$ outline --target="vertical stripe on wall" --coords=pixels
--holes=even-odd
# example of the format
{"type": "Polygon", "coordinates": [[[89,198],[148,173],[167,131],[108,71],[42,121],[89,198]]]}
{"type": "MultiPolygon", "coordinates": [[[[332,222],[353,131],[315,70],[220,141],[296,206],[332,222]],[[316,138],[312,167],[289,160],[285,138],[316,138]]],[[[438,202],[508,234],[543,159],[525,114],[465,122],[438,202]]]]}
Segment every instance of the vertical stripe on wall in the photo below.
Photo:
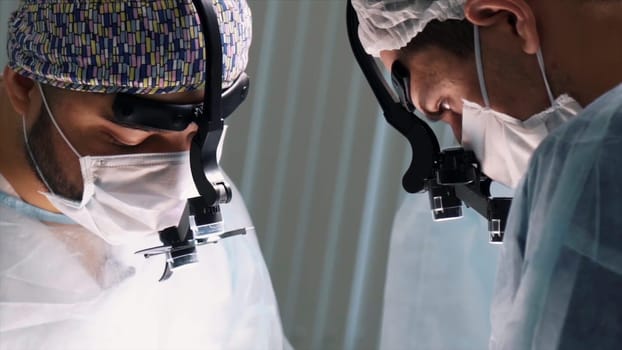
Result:
{"type": "MultiPolygon", "coordinates": [[[[251,123],[248,127],[248,143],[244,163],[245,172],[241,182],[240,188],[248,202],[252,202],[254,193],[252,183],[253,179],[252,175],[257,167],[257,155],[261,141],[263,126],[263,122],[266,109],[266,94],[268,94],[271,80],[271,74],[273,66],[271,63],[273,55],[277,54],[274,49],[274,45],[275,34],[279,20],[279,2],[274,0],[267,0],[267,5],[266,16],[262,19],[265,26],[261,36],[260,46],[262,47],[260,57],[257,58],[259,69],[252,88],[255,98],[252,99],[252,106],[250,119],[251,123]]],[[[255,58],[248,59],[255,61],[255,58]]],[[[255,41],[254,45],[259,45],[255,41]]]]}
{"type": "Polygon", "coordinates": [[[410,160],[406,142],[379,116],[377,104],[351,53],[345,27],[345,1],[281,0],[248,0],[254,15],[254,37],[248,72],[252,80],[252,90],[249,99],[230,122],[231,128],[223,153],[223,166],[234,180],[238,181],[254,221],[275,288],[286,335],[296,349],[372,349],[377,348],[389,235],[394,214],[404,193],[400,185],[406,160],[410,160]]]}

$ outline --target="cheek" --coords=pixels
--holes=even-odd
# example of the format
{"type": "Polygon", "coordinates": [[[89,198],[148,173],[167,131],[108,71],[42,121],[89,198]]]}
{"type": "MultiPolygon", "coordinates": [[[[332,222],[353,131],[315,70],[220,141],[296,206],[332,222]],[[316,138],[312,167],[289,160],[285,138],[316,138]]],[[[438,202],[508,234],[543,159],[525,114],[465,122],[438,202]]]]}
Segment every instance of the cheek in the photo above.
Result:
{"type": "Polygon", "coordinates": [[[442,121],[450,126],[454,135],[455,139],[461,144],[462,125],[462,119],[461,115],[454,113],[449,113],[449,115],[443,118],[442,121]]]}
{"type": "Polygon", "coordinates": [[[30,146],[37,164],[41,170],[45,179],[53,190],[59,194],[72,199],[79,199],[82,191],[82,178],[78,159],[68,146],[48,117],[45,115],[32,125],[29,137],[30,146]]]}
{"type": "MultiPolygon", "coordinates": [[[[112,155],[117,153],[118,146],[115,145],[108,129],[93,117],[85,116],[85,118],[90,118],[91,123],[84,123],[84,120],[80,121],[76,120],[71,126],[63,130],[69,141],[76,150],[82,156],[97,156],[112,155]]],[[[78,158],[72,151],[66,155],[78,158]]]]}
{"type": "MultiPolygon", "coordinates": [[[[51,139],[52,143],[50,146],[54,159],[58,165],[58,171],[62,173],[64,178],[69,182],[73,184],[78,184],[82,182],[82,177],[80,167],[79,159],[70,148],[62,137],[53,128],[54,135],[51,139]]],[[[77,152],[80,152],[79,148],[77,152]]]]}
{"type": "Polygon", "coordinates": [[[54,116],[67,139],[81,156],[92,155],[104,155],[111,144],[110,139],[104,131],[107,120],[106,117],[110,112],[110,97],[90,94],[72,92],[63,97],[59,102],[51,106],[54,116]]]}
{"type": "Polygon", "coordinates": [[[461,141],[462,133],[462,128],[461,121],[460,123],[452,125],[452,130],[454,134],[454,136],[456,140],[459,144],[462,144],[462,139],[461,141]]]}
{"type": "MultiPolygon", "coordinates": [[[[48,132],[51,132],[49,151],[49,160],[55,163],[47,168],[55,173],[51,176],[55,176],[56,180],[57,185],[61,185],[64,190],[61,194],[67,197],[77,199],[82,192],[84,183],[78,155],[77,156],[53,125],[48,132]]],[[[81,156],[98,154],[92,151],[97,145],[101,144],[92,129],[86,128],[81,124],[64,127],[59,121],[59,127],[63,128],[63,132],[68,140],[81,156]]]]}

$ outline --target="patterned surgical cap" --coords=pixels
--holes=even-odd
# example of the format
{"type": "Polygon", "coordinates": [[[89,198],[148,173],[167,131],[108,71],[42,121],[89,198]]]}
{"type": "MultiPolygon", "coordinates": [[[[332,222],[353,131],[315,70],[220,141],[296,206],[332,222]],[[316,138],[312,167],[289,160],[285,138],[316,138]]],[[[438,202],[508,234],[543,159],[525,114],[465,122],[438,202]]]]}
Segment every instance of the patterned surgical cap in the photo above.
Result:
{"type": "MultiPolygon", "coordinates": [[[[23,0],[10,20],[8,46],[9,66],[20,74],[46,84],[61,88],[86,92],[150,94],[190,91],[203,88],[206,56],[199,18],[190,0],[23,0]]],[[[223,49],[223,88],[228,87],[246,68],[252,33],[250,10],[245,0],[212,0],[218,17],[223,49]]]]}

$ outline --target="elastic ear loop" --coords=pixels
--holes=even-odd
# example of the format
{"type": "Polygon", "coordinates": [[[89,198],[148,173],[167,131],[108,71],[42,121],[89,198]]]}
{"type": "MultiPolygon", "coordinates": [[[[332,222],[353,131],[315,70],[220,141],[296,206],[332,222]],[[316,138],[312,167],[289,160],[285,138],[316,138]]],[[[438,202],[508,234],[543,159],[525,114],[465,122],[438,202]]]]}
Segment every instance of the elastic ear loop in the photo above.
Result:
{"type": "Polygon", "coordinates": [[[22,116],[22,126],[24,138],[25,145],[30,158],[39,177],[47,188],[52,194],[55,194],[51,187],[47,182],[43,174],[38,165],[38,164],[33,155],[33,153],[29,145],[28,135],[27,134],[26,129],[25,116],[22,116]]]}
{"type": "Polygon", "coordinates": [[[36,84],[40,92],[44,105],[49,116],[55,127],[63,139],[69,147],[78,158],[82,157],[81,156],[69,141],[57,123],[52,113],[40,83],[37,82],[36,84]]]}
{"type": "Polygon", "coordinates": [[[542,51],[541,48],[538,48],[536,55],[539,66],[545,85],[547,92],[551,105],[553,105],[555,100],[547,78],[543,57],[542,51]]]}
{"type": "MultiPolygon", "coordinates": [[[[474,46],[476,65],[477,72],[481,93],[486,107],[490,108],[490,104],[486,86],[484,77],[483,68],[483,62],[481,52],[481,44],[478,25],[474,25],[474,46]]],[[[536,56],[538,63],[544,82],[547,94],[551,105],[555,104],[554,103],[555,99],[549,84],[546,72],[541,48],[537,49],[536,56]]]]}
{"type": "Polygon", "coordinates": [[[483,66],[481,52],[481,45],[480,40],[479,29],[477,25],[473,25],[474,31],[474,46],[476,66],[477,73],[481,92],[484,103],[486,108],[490,108],[489,98],[485,82],[483,70],[483,66]]]}

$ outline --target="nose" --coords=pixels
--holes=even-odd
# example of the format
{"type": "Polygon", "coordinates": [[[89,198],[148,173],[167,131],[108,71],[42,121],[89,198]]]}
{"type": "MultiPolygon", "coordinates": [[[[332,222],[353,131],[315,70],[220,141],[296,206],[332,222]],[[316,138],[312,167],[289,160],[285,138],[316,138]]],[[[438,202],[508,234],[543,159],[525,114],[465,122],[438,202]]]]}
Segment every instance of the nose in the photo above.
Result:
{"type": "Polygon", "coordinates": [[[198,129],[198,125],[196,123],[192,122],[182,132],[184,139],[183,148],[184,150],[188,150],[190,149],[190,145],[193,138],[197,133],[198,129]]]}
{"type": "Polygon", "coordinates": [[[198,130],[197,124],[193,122],[188,125],[183,131],[150,131],[148,136],[133,149],[133,152],[138,153],[163,153],[189,151],[193,137],[195,136],[198,130]]]}
{"type": "Polygon", "coordinates": [[[162,137],[167,149],[166,152],[189,151],[193,137],[197,134],[198,129],[198,125],[192,121],[183,131],[175,132],[165,132],[160,134],[162,137]]]}

